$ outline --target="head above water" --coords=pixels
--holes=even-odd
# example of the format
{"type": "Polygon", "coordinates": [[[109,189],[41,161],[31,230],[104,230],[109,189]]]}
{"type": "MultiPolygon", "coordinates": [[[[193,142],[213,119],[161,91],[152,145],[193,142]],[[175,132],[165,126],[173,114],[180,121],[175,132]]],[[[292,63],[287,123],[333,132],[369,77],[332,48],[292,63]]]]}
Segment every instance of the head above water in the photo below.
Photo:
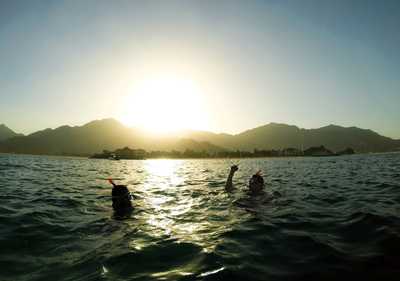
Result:
{"type": "Polygon", "coordinates": [[[251,177],[249,183],[249,188],[251,192],[256,193],[262,191],[264,188],[264,180],[261,174],[261,171],[259,171],[251,177]]]}
{"type": "Polygon", "coordinates": [[[120,214],[127,213],[125,212],[132,210],[131,197],[128,187],[124,185],[118,185],[114,183],[112,179],[108,179],[108,182],[113,185],[112,192],[112,204],[114,211],[120,214]]]}

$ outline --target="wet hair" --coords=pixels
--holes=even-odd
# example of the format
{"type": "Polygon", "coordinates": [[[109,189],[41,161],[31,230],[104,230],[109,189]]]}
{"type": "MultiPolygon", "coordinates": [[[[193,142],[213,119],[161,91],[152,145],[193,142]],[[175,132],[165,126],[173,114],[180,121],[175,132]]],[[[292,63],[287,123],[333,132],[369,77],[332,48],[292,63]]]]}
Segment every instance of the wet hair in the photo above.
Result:
{"type": "Polygon", "coordinates": [[[132,207],[130,199],[130,194],[128,188],[124,185],[115,185],[112,190],[112,200],[113,204],[112,204],[115,211],[127,209],[132,207]]]}
{"type": "Polygon", "coordinates": [[[250,180],[250,184],[264,184],[264,180],[262,176],[258,173],[257,173],[253,175],[250,180]]]}
{"type": "Polygon", "coordinates": [[[127,186],[123,185],[116,185],[110,178],[109,181],[113,186],[112,193],[112,206],[115,212],[124,212],[131,209],[132,207],[131,200],[131,196],[127,186]]]}

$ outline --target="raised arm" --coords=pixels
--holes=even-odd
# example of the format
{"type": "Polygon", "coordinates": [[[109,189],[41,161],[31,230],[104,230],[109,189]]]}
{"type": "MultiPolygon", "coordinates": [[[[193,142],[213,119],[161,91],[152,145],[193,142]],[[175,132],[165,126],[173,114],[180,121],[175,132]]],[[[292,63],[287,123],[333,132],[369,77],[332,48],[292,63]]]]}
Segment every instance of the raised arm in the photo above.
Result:
{"type": "Polygon", "coordinates": [[[234,174],[238,169],[238,167],[237,165],[233,165],[230,170],[225,186],[225,190],[229,192],[233,190],[233,182],[232,182],[234,174]]]}

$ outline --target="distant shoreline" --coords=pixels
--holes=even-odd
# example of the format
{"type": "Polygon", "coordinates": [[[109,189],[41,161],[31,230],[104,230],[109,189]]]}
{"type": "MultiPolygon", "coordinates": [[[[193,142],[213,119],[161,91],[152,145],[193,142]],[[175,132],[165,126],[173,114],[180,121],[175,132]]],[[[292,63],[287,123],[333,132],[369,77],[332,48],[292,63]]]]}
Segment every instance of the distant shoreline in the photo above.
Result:
{"type": "Polygon", "coordinates": [[[185,159],[191,158],[196,159],[211,158],[209,159],[220,158],[250,158],[273,157],[327,157],[356,154],[353,148],[347,148],[341,151],[333,152],[322,145],[320,146],[310,147],[304,150],[300,150],[296,148],[290,148],[266,150],[254,149],[251,153],[250,151],[232,150],[216,150],[212,151],[187,149],[183,151],[171,150],[173,151],[147,151],[143,149],[132,149],[128,147],[117,149],[113,151],[105,150],[101,153],[94,154],[89,158],[100,159],[118,160],[125,159],[134,159],[138,160],[160,158],[185,159]]]}
{"type": "MultiPolygon", "coordinates": [[[[281,156],[259,157],[220,157],[198,158],[158,158],[136,159],[119,159],[122,160],[136,161],[157,160],[212,160],[247,159],[276,159],[299,158],[329,158],[341,155],[334,155],[332,156],[281,156]]],[[[91,158],[87,155],[61,155],[39,154],[15,153],[0,152],[0,156],[4,155],[17,156],[36,156],[41,157],[64,158],[75,158],[93,160],[108,160],[110,159],[95,158],[91,158]]],[[[400,151],[390,151],[386,152],[364,152],[352,154],[355,155],[369,155],[392,154],[400,154],[400,151]]],[[[115,161],[114,159],[109,161],[115,161]]],[[[344,154],[340,156],[345,156],[344,154]]]]}

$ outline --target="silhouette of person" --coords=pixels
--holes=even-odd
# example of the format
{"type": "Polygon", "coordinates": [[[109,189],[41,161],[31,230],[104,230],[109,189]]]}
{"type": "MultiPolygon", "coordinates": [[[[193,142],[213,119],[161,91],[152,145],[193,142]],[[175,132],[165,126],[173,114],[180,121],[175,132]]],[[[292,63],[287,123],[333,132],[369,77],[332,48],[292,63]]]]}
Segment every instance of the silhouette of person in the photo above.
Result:
{"type": "Polygon", "coordinates": [[[112,179],[108,179],[109,183],[113,185],[112,192],[112,206],[114,210],[117,214],[124,214],[132,210],[131,195],[126,185],[116,185],[113,181],[112,179]]]}
{"type": "MultiPolygon", "coordinates": [[[[265,187],[265,183],[260,171],[259,171],[251,177],[249,181],[249,191],[251,195],[255,195],[263,193],[264,187],[265,187]]],[[[232,182],[235,172],[239,169],[237,165],[233,165],[230,170],[227,181],[226,180],[225,189],[226,191],[230,192],[234,189],[233,184],[233,180],[232,182]]]]}

